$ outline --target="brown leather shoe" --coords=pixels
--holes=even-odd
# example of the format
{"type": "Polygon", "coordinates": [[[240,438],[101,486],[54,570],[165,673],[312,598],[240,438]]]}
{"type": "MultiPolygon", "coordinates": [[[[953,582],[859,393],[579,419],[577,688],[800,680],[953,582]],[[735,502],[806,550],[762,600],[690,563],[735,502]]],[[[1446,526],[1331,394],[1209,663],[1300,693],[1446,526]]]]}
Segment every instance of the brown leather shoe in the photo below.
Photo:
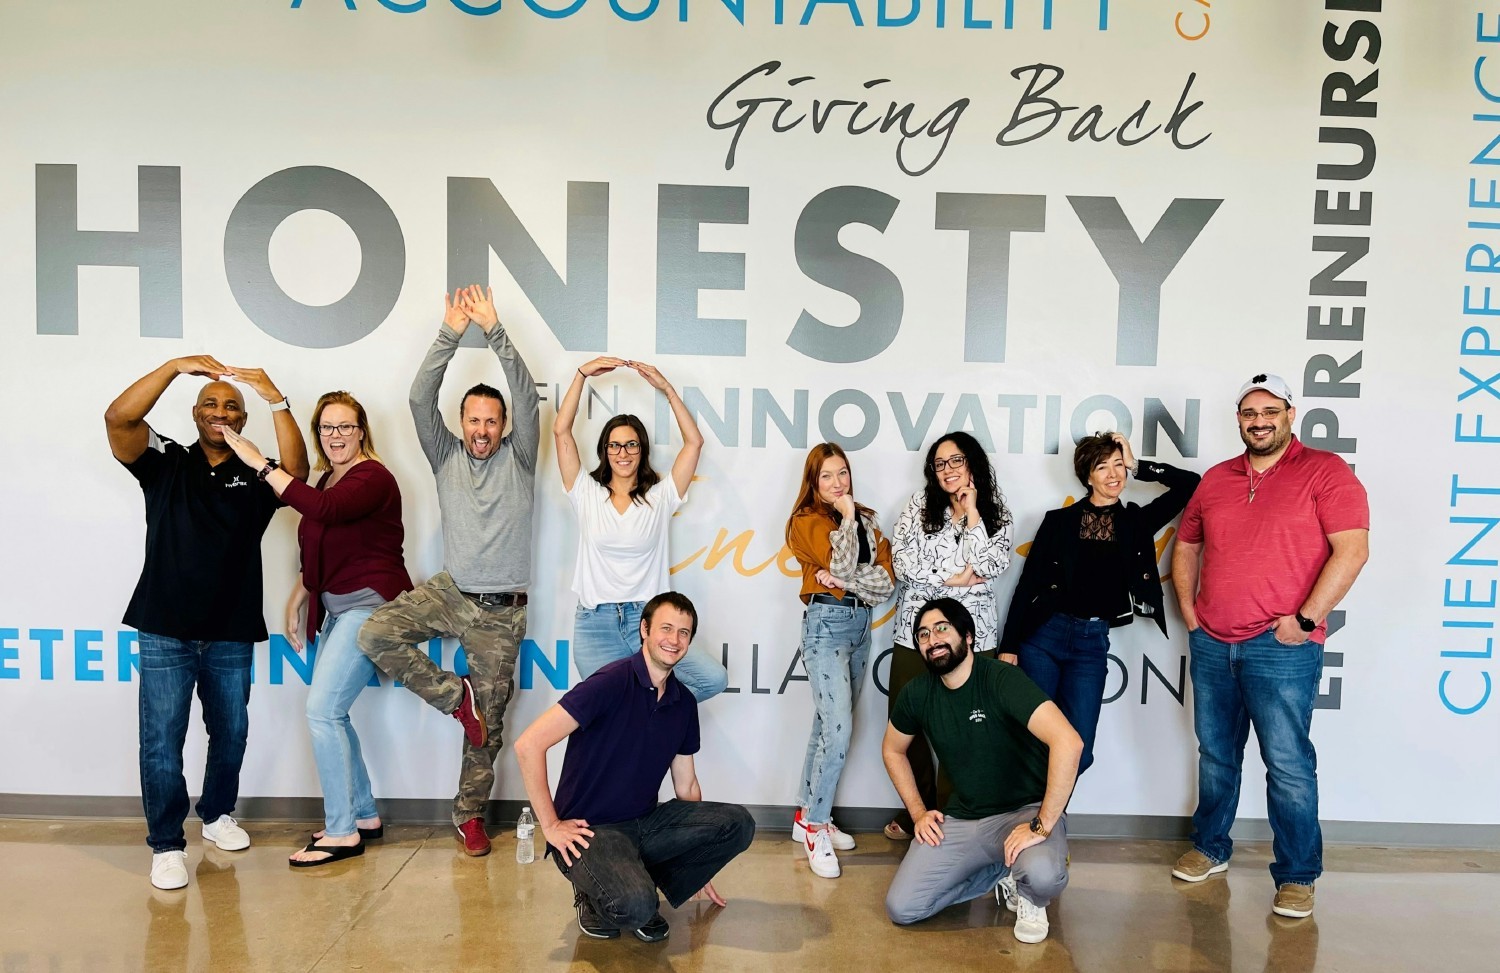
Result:
{"type": "Polygon", "coordinates": [[[1209,857],[1196,849],[1191,849],[1177,860],[1171,871],[1172,876],[1187,882],[1201,882],[1213,874],[1228,871],[1228,862],[1219,862],[1209,857]]]}
{"type": "Polygon", "coordinates": [[[1272,910],[1275,914],[1291,918],[1305,918],[1312,914],[1314,906],[1314,887],[1310,884],[1284,883],[1278,887],[1272,910]]]}
{"type": "Polygon", "coordinates": [[[491,850],[491,843],[480,818],[473,818],[456,827],[463,842],[463,849],[465,854],[472,857],[481,857],[489,854],[491,850]]]}

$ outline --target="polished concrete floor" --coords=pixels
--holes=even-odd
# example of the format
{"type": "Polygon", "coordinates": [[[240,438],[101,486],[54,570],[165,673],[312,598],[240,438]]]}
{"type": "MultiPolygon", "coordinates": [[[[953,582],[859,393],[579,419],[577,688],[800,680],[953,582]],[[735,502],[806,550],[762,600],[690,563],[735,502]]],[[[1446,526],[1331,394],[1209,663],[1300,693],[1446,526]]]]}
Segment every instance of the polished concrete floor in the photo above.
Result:
{"type": "Polygon", "coordinates": [[[548,862],[520,866],[504,835],[489,858],[466,859],[446,828],[394,827],[360,859],[296,872],[285,864],[287,851],[306,841],[307,825],[251,822],[252,849],[232,854],[204,844],[190,827],[188,889],[161,893],[148,884],[149,857],[140,821],[0,820],[0,973],[104,973],[108,971],[279,971],[660,970],[892,970],[967,969],[991,971],[1427,971],[1491,973],[1500,969],[1500,852],[1329,847],[1313,919],[1285,920],[1271,915],[1266,846],[1242,846],[1229,873],[1192,887],[1170,879],[1166,867],[1185,846],[1158,842],[1074,841],[1070,887],[1051,910],[1051,937],[1032,947],[1013,940],[1010,917],[987,898],[960,905],[917,927],[895,928],[884,919],[882,897],[904,849],[878,835],[859,835],[859,850],[841,855],[845,875],[835,882],[814,877],[787,835],[766,833],[715,882],[730,904],[723,911],[698,901],[664,913],[673,929],[663,944],[585,939],[576,929],[568,885],[548,862]]]}

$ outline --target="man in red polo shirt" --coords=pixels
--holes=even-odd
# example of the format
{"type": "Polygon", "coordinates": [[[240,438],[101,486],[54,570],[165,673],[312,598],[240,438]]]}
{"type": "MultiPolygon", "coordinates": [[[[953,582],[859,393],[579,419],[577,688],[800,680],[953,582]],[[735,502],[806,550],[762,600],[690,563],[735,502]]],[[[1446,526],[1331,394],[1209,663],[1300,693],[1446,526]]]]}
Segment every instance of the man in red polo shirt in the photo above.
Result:
{"type": "Polygon", "coordinates": [[[1193,818],[1193,847],[1172,868],[1173,877],[1195,883],[1227,869],[1240,790],[1243,752],[1252,725],[1268,772],[1268,814],[1273,835],[1274,913],[1298,919],[1312,914],[1313,886],[1322,868],[1315,751],[1308,731],[1320,682],[1327,617],[1348,591],[1368,557],[1369,512],[1366,492],[1345,461],[1334,453],[1305,447],[1290,431],[1296,414],[1291,389],[1279,375],[1257,374],[1240,389],[1236,409],[1245,453],[1210,468],[1184,512],[1172,560],[1172,575],[1190,640],[1195,732],[1199,743],[1199,802],[1193,818]]]}

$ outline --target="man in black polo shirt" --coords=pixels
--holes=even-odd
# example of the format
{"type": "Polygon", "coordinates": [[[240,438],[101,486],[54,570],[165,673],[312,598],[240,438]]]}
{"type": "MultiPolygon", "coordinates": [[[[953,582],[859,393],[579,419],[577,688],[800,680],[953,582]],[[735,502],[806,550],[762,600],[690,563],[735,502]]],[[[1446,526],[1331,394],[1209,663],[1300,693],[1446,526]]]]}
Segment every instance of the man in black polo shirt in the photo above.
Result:
{"type": "Polygon", "coordinates": [[[908,925],[992,890],[1017,917],[1013,933],[1020,942],[1039,943],[1049,934],[1046,907],[1068,882],[1065,814],[1084,744],[1058,708],[1017,666],[972,654],[975,625],[966,607],[953,598],[940,598],[927,602],[915,615],[912,636],[928,671],[906,684],[892,709],[882,748],[885,765],[914,822],[913,842],[888,891],[885,907],[893,923],[908,925]],[[927,736],[953,783],[952,798],[942,812],[924,806],[906,753],[917,733],[927,736]]]}
{"type": "Polygon", "coordinates": [[[224,440],[222,426],[241,432],[247,419],[242,393],[224,378],[241,381],[271,405],[283,470],[300,479],[309,473],[305,445],[285,398],[261,369],[230,368],[204,354],[171,360],[129,386],[109,407],[104,419],[112,453],[138,481],[144,493],[147,529],[144,566],[123,621],[139,631],[140,704],[139,751],[142,793],[153,856],[151,880],[160,889],[180,888],[188,884],[183,826],[190,806],[181,757],[196,683],[209,740],[202,794],[195,810],[203,821],[203,838],[228,851],[249,847],[249,837],[233,818],[248,729],[248,704],[253,644],[268,638],[262,611],[261,537],[280,503],[263,479],[273,466],[257,471],[243,465],[224,440]],[[144,418],[177,375],[209,377],[192,410],[198,440],[186,447],[157,434],[144,418]]]}
{"type": "Polygon", "coordinates": [[[574,886],[580,930],[593,938],[616,938],[623,927],[647,943],[665,939],[670,929],[658,910],[658,887],[675,909],[699,891],[721,908],[726,904],[709,880],[751,844],[754,822],[742,806],[702,801],[693,756],[700,746],[697,703],[671,672],[688,650],[698,622],[696,610],[687,597],[667,591],[644,605],[640,626],[642,652],[602,667],[531,724],[514,745],[526,790],[556,864],[574,886]],[[570,735],[555,802],[548,787],[547,750],[570,735]],[[663,776],[670,769],[676,799],[659,805],[657,795],[663,776]]]}

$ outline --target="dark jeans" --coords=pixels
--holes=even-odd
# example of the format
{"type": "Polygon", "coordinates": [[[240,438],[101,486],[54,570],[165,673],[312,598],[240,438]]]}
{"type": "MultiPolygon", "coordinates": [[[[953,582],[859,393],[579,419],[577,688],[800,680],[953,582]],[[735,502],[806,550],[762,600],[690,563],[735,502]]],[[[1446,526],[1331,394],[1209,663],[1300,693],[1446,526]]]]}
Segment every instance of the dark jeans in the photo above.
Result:
{"type": "Polygon", "coordinates": [[[671,800],[638,819],[612,824],[591,826],[594,833],[587,848],[568,867],[554,849],[549,849],[558,868],[577,890],[591,899],[602,918],[622,929],[640,929],[658,912],[658,887],[675,909],[701,889],[731,860],[748,847],[756,830],[750,814],[741,806],[714,802],[671,800]]]}
{"type": "Polygon", "coordinates": [[[1084,619],[1056,612],[1034,633],[1021,644],[1018,652],[1019,666],[1046,695],[1053,700],[1082,739],[1084,746],[1078,769],[1080,775],[1093,763],[1093,751],[1108,668],[1109,626],[1104,619],[1084,619]]]}
{"type": "MultiPolygon", "coordinates": [[[[928,809],[940,809],[945,806],[952,791],[951,783],[936,761],[924,735],[919,732],[914,737],[907,754],[921,799],[928,809]]],[[[893,711],[901,689],[908,683],[927,669],[918,650],[894,643],[889,671],[888,712],[893,711]]],[[[907,833],[912,833],[914,826],[907,808],[901,807],[893,818],[907,833]]],[[[992,649],[975,653],[994,659],[997,653],[992,649]]]]}
{"type": "Polygon", "coordinates": [[[1315,750],[1310,738],[1310,722],[1322,674],[1323,646],[1311,641],[1289,646],[1276,640],[1273,629],[1243,642],[1225,644],[1200,629],[1189,632],[1195,730],[1199,746],[1199,801],[1193,817],[1193,846],[1215,861],[1229,861],[1233,845],[1229,835],[1239,804],[1243,755],[1250,727],[1254,727],[1267,774],[1267,804],[1275,857],[1269,868],[1275,883],[1313,884],[1322,872],[1315,750]]]}
{"type": "Polygon", "coordinates": [[[253,646],[250,642],[187,641],[141,632],[138,639],[140,667],[139,714],[139,755],[142,796],[148,827],[148,842],[155,852],[186,849],[183,827],[189,808],[189,796],[183,773],[183,750],[195,686],[209,739],[203,785],[196,812],[203,821],[212,822],[233,811],[237,801],[240,771],[246,746],[253,646]]]}

